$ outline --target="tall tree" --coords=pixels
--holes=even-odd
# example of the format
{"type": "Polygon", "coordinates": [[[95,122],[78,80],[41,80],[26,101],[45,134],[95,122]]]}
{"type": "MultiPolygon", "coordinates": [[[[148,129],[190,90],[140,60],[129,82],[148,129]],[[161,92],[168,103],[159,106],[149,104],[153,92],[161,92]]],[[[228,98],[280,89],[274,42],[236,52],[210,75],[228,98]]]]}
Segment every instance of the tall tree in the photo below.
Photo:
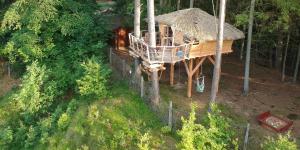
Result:
{"type": "MultiPolygon", "coordinates": [[[[156,47],[156,37],[155,28],[154,11],[154,0],[148,0],[147,10],[148,14],[148,23],[149,41],[149,48],[150,50],[154,50],[156,47]]],[[[152,77],[153,95],[153,103],[157,105],[159,104],[159,98],[160,100],[159,92],[159,88],[158,73],[158,69],[156,68],[154,68],[150,71],[152,71],[152,77]]]]}
{"type": "Polygon", "coordinates": [[[300,45],[299,43],[298,53],[296,63],[294,74],[293,79],[293,83],[296,83],[298,75],[299,68],[300,64],[300,45]]]}
{"type": "Polygon", "coordinates": [[[284,53],[283,61],[282,70],[282,79],[281,77],[282,83],[285,79],[285,75],[286,67],[286,63],[288,52],[289,45],[290,41],[290,32],[288,32],[286,45],[284,53]]]}
{"type": "Polygon", "coordinates": [[[134,33],[135,37],[140,38],[140,24],[141,8],[141,4],[140,0],[135,0],[135,4],[134,15],[134,33]]]}
{"type": "Polygon", "coordinates": [[[190,8],[193,8],[194,6],[194,0],[190,0],[190,8]]]}
{"type": "Polygon", "coordinates": [[[245,66],[245,70],[244,87],[244,94],[246,94],[247,95],[249,91],[249,82],[250,66],[251,49],[252,36],[253,24],[254,16],[255,0],[251,0],[251,4],[249,20],[249,26],[248,31],[247,46],[246,59],[245,66]]]}
{"type": "Polygon", "coordinates": [[[212,82],[211,97],[211,103],[215,103],[218,90],[219,86],[220,75],[221,71],[221,61],[222,57],[223,39],[224,30],[225,16],[226,4],[226,0],[221,0],[220,3],[220,8],[219,17],[220,15],[219,21],[218,32],[217,41],[216,54],[216,58],[215,62],[213,78],[212,82]]]}
{"type": "MultiPolygon", "coordinates": [[[[141,8],[141,4],[140,0],[135,0],[134,17],[134,33],[135,37],[140,38],[141,35],[140,30],[140,24],[141,8]]],[[[141,77],[141,70],[140,65],[139,58],[136,57],[134,60],[135,70],[134,78],[134,82],[135,82],[137,86],[139,82],[141,77]]]]}
{"type": "Polygon", "coordinates": [[[177,0],[177,10],[180,10],[181,2],[181,0],[177,0]]]}

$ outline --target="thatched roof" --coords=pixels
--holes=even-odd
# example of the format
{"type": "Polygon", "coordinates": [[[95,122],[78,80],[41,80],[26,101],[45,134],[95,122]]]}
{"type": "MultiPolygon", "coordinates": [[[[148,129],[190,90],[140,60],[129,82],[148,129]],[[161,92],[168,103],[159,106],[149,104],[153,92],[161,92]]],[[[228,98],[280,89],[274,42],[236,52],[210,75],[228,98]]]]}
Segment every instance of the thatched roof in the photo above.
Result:
{"type": "MultiPolygon", "coordinates": [[[[191,9],[186,9],[173,12],[166,14],[160,15],[155,17],[155,21],[160,23],[165,24],[170,26],[177,31],[180,31],[187,35],[187,36],[195,38],[200,41],[207,41],[216,40],[217,38],[217,29],[218,19],[204,11],[200,9],[196,8],[189,8],[191,9]]],[[[227,23],[225,23],[224,34],[224,40],[234,40],[241,39],[245,37],[242,31],[227,23]]]]}

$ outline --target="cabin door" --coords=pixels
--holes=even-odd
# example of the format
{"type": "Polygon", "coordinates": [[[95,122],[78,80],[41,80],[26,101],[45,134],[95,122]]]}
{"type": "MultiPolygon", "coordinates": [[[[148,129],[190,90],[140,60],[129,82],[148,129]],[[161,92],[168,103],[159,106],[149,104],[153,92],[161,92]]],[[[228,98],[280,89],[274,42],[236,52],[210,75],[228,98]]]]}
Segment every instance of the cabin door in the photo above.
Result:
{"type": "Polygon", "coordinates": [[[161,34],[162,38],[162,45],[165,46],[172,46],[172,44],[173,32],[170,26],[164,25],[163,26],[162,36],[161,34]]]}

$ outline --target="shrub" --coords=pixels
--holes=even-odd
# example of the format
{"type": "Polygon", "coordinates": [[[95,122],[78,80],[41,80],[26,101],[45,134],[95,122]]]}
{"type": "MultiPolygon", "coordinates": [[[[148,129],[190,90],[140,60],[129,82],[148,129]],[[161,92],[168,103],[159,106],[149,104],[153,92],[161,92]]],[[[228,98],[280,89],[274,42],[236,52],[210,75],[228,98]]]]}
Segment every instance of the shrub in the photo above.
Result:
{"type": "Polygon", "coordinates": [[[67,113],[63,113],[60,117],[57,123],[59,129],[64,130],[67,128],[70,122],[70,118],[68,114],[67,113]]]}
{"type": "Polygon", "coordinates": [[[6,145],[11,143],[13,139],[13,133],[10,127],[5,128],[4,130],[0,131],[0,148],[6,145]]]}
{"type": "Polygon", "coordinates": [[[74,99],[73,98],[69,104],[68,103],[67,112],[66,110],[67,114],[69,114],[70,115],[74,113],[76,110],[78,106],[78,102],[74,99]]]}
{"type": "Polygon", "coordinates": [[[183,125],[181,130],[178,131],[178,133],[181,138],[181,142],[177,145],[179,149],[189,150],[200,149],[204,150],[217,149],[237,149],[237,142],[234,138],[233,134],[231,133],[230,132],[229,123],[227,118],[221,116],[219,111],[218,111],[216,106],[212,106],[212,112],[211,112],[207,114],[207,118],[204,124],[205,125],[195,123],[196,119],[195,107],[196,106],[192,105],[192,110],[188,119],[186,119],[182,118],[183,125]]]}
{"type": "Polygon", "coordinates": [[[150,150],[150,141],[152,137],[150,137],[152,136],[148,134],[150,133],[146,133],[142,136],[141,137],[138,144],[138,148],[141,150],[150,150]]]}
{"type": "Polygon", "coordinates": [[[56,91],[56,87],[55,83],[51,81],[47,82],[48,80],[48,74],[47,76],[48,71],[45,66],[40,66],[38,62],[34,62],[29,66],[27,68],[27,72],[25,76],[23,77],[21,86],[19,92],[16,93],[13,97],[13,98],[18,105],[18,108],[22,111],[23,111],[28,114],[32,114],[37,112],[40,111],[45,111],[47,107],[49,107],[52,103],[53,102],[56,91]]]}
{"type": "Polygon", "coordinates": [[[288,134],[284,135],[279,135],[277,139],[275,139],[271,137],[267,137],[266,141],[264,141],[264,142],[261,146],[262,149],[265,150],[297,150],[297,145],[295,140],[291,140],[291,137],[289,132],[288,134]]]}
{"type": "Polygon", "coordinates": [[[99,112],[97,106],[98,105],[91,105],[88,110],[88,121],[90,125],[93,125],[95,121],[99,118],[99,112]]]}
{"type": "Polygon", "coordinates": [[[107,87],[108,78],[111,72],[108,68],[96,60],[99,60],[95,57],[93,57],[80,65],[84,68],[84,75],[78,80],[77,81],[78,88],[81,95],[88,96],[94,95],[98,97],[103,97],[107,96],[107,90],[106,85],[107,87]]]}

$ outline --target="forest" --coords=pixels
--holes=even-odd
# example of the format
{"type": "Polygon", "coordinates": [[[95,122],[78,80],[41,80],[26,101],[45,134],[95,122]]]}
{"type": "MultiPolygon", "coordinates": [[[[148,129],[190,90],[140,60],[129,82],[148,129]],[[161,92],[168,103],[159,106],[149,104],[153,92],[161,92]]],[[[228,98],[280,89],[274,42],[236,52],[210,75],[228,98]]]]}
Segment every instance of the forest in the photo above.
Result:
{"type": "MultiPolygon", "coordinates": [[[[146,150],[155,149],[210,150],[229,149],[297,150],[300,146],[300,88],[299,81],[300,55],[300,0],[256,0],[253,7],[253,31],[249,30],[250,11],[251,5],[250,0],[66,0],[0,0],[0,149],[78,149],[82,150],[97,149],[137,149],[146,150]],[[214,72],[208,69],[212,65],[204,64],[208,82],[203,95],[192,90],[193,98],[187,98],[185,94],[186,88],[178,89],[165,84],[162,78],[158,85],[153,84],[155,80],[155,74],[148,75],[149,80],[141,80],[148,85],[159,86],[160,91],[150,87],[147,92],[141,92],[136,76],[132,76],[132,72],[137,72],[136,63],[130,56],[124,60],[113,61],[111,51],[115,47],[116,31],[118,27],[125,28],[131,32],[136,32],[136,3],[140,9],[140,31],[148,30],[151,22],[149,15],[152,11],[155,16],[190,8],[198,8],[217,18],[222,17],[222,2],[226,2],[225,21],[244,33],[245,38],[237,40],[232,46],[233,52],[223,57],[221,79],[216,103],[209,103],[210,86],[214,72]],[[247,106],[256,107],[250,100],[258,98],[260,108],[265,110],[276,108],[276,113],[283,115],[292,115],[293,129],[280,134],[267,130],[257,124],[254,116],[238,112],[248,111],[247,106]],[[160,111],[163,104],[154,108],[142,95],[151,95],[152,91],[160,96],[160,103],[168,103],[170,99],[174,101],[171,105],[174,109],[173,113],[167,110],[166,114],[175,118],[175,111],[181,111],[173,126],[163,121],[160,111]],[[244,68],[247,52],[251,46],[250,77],[250,90],[248,95],[243,94],[243,80],[234,82],[229,76],[236,76],[240,79],[244,79],[244,68]],[[248,144],[248,130],[245,138],[244,130],[237,130],[236,124],[251,124],[250,137],[248,144]],[[127,67],[130,71],[122,71],[111,64],[121,64],[123,69],[127,67]],[[232,100],[221,102],[238,97],[241,102],[231,106],[232,100]],[[242,69],[233,68],[230,64],[239,63],[242,69]],[[272,101],[272,97],[266,94],[270,91],[277,98],[272,101]],[[249,31],[251,35],[252,42],[247,45],[249,31]],[[256,86],[258,75],[262,78],[256,86]],[[152,2],[154,7],[151,12],[150,8],[152,2]],[[231,74],[223,74],[229,70],[231,74]],[[289,104],[288,108],[282,107],[289,104]],[[242,73],[237,75],[238,70],[242,73]]],[[[179,82],[189,77],[189,73],[181,75],[181,71],[185,72],[183,63],[176,63],[175,68],[175,79],[179,82]]],[[[166,76],[166,72],[161,71],[161,76],[166,76]]],[[[192,74],[190,83],[194,85],[193,78],[192,74]]],[[[184,85],[189,84],[184,81],[184,85]]]]}

